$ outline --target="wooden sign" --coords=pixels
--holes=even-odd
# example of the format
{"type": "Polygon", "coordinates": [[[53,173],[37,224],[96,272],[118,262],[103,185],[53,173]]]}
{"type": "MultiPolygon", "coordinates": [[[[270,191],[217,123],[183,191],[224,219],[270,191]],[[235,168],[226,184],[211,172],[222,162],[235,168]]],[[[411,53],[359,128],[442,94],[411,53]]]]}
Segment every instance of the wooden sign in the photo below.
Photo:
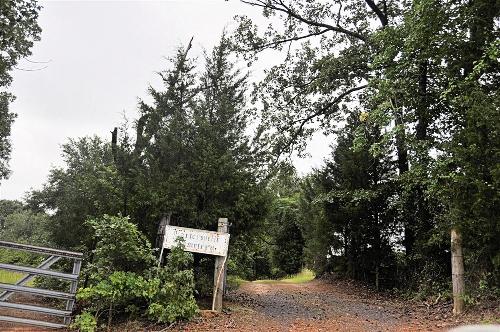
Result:
{"type": "Polygon", "coordinates": [[[181,227],[166,225],[163,244],[163,248],[169,249],[176,245],[176,238],[180,237],[184,239],[185,251],[221,256],[227,256],[230,234],[226,233],[181,227]]]}

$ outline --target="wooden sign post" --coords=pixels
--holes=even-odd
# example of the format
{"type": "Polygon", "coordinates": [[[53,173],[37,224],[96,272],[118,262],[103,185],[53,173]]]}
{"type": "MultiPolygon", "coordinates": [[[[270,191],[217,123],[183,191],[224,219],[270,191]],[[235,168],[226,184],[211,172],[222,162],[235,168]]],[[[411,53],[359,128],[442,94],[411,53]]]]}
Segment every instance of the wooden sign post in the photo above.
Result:
{"type": "MultiPolygon", "coordinates": [[[[226,267],[227,254],[225,257],[217,256],[215,260],[214,282],[213,301],[212,310],[219,312],[222,312],[222,307],[224,278],[226,267]]],[[[228,232],[228,218],[219,218],[218,223],[218,233],[223,233],[223,234],[228,232]]]]}
{"type": "Polygon", "coordinates": [[[212,310],[220,312],[222,309],[223,289],[230,234],[228,234],[228,218],[219,218],[218,223],[218,228],[217,232],[175,226],[165,225],[164,231],[163,242],[160,255],[160,262],[164,248],[169,249],[176,245],[176,239],[180,237],[184,239],[185,251],[214,255],[216,256],[215,262],[214,281],[213,299],[212,310]]]}

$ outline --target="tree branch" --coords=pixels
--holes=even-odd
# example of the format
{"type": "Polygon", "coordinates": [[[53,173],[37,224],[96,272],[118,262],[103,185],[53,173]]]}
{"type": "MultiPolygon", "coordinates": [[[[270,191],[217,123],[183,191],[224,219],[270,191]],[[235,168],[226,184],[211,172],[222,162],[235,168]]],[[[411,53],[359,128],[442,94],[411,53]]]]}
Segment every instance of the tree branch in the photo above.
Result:
{"type": "Polygon", "coordinates": [[[293,37],[280,40],[271,42],[265,44],[252,49],[247,49],[243,51],[252,51],[263,50],[267,48],[272,46],[276,46],[284,43],[296,41],[308,38],[313,36],[317,36],[325,33],[331,30],[327,29],[324,29],[317,32],[308,34],[306,35],[293,37]]]}
{"type": "Polygon", "coordinates": [[[366,42],[367,38],[361,34],[353,31],[348,30],[339,26],[335,26],[325,23],[321,22],[317,22],[302,16],[297,13],[287,6],[281,1],[280,2],[281,7],[273,5],[271,1],[265,2],[261,0],[239,0],[248,5],[271,9],[277,11],[282,12],[302,22],[312,26],[324,28],[328,30],[344,34],[359,40],[366,42]]]}
{"type": "Polygon", "coordinates": [[[352,93],[364,89],[369,85],[365,84],[347,90],[342,93],[333,100],[325,105],[317,111],[304,118],[296,120],[290,123],[288,127],[290,130],[295,124],[300,123],[298,127],[292,134],[290,138],[280,149],[277,154],[273,165],[275,165],[287,147],[293,145],[297,138],[303,130],[305,125],[314,118],[319,116],[323,114],[330,108],[334,105],[338,103],[344,98],[352,93]]]}
{"type": "Polygon", "coordinates": [[[384,5],[384,13],[377,5],[373,0],[365,0],[365,1],[368,5],[375,13],[379,19],[383,27],[387,26],[388,22],[388,18],[386,12],[386,8],[385,1],[383,1],[384,5]]]}

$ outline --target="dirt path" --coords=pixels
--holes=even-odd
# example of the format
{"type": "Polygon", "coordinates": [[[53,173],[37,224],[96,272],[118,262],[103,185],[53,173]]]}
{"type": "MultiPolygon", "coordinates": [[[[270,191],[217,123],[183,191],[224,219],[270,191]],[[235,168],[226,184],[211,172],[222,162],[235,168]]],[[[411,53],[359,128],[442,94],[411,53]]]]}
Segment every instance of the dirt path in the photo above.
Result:
{"type": "Polygon", "coordinates": [[[448,316],[439,316],[432,320],[425,313],[413,310],[409,311],[404,303],[399,303],[376,296],[372,293],[349,287],[344,284],[336,284],[318,280],[303,284],[272,283],[274,284],[250,283],[245,284],[238,290],[229,295],[225,305],[228,309],[222,314],[214,316],[207,312],[200,318],[187,324],[175,327],[176,331],[263,331],[269,332],[280,331],[441,331],[445,331],[458,323],[448,316]]]}
{"type": "MultiPolygon", "coordinates": [[[[62,323],[62,318],[53,317],[53,316],[43,314],[11,309],[0,308],[0,315],[11,316],[21,318],[32,319],[46,321],[56,323],[62,323]]],[[[6,331],[13,332],[48,332],[55,331],[57,330],[33,326],[11,323],[0,321],[0,332],[6,331]]],[[[41,298],[35,296],[21,295],[16,294],[10,299],[14,302],[32,305],[47,306],[47,303],[42,302],[41,298]]]]}
{"type": "MultiPolygon", "coordinates": [[[[500,322],[500,309],[476,310],[457,319],[450,314],[451,310],[449,305],[430,305],[400,302],[388,298],[346,281],[333,281],[316,280],[303,284],[275,283],[247,283],[235,291],[230,292],[224,303],[224,312],[216,315],[209,311],[203,311],[201,316],[190,322],[167,327],[139,321],[131,321],[113,326],[113,331],[231,331],[254,332],[303,331],[307,332],[318,331],[367,331],[371,332],[382,331],[447,331],[450,327],[465,323],[475,323],[489,321],[500,322]]],[[[31,327],[14,327],[13,325],[0,323],[0,331],[48,331],[31,327]]]]}

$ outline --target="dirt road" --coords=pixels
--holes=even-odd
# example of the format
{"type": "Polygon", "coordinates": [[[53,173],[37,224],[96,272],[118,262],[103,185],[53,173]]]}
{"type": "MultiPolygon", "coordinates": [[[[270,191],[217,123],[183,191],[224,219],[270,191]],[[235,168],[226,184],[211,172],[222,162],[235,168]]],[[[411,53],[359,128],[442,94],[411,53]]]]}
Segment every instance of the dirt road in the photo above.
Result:
{"type": "Polygon", "coordinates": [[[431,311],[427,308],[409,310],[409,305],[384,298],[368,291],[352,286],[345,282],[334,283],[317,280],[308,283],[300,284],[274,283],[270,284],[254,283],[246,283],[238,290],[229,295],[225,305],[228,309],[225,313],[214,316],[207,312],[200,318],[185,325],[175,327],[174,330],[187,331],[263,331],[267,332],[284,331],[443,331],[459,323],[448,314],[448,308],[444,309],[442,314],[435,310],[431,311]]]}
{"type": "MultiPolygon", "coordinates": [[[[399,302],[346,281],[333,281],[315,280],[304,284],[276,283],[261,283],[251,282],[243,284],[238,290],[230,292],[224,303],[224,313],[214,314],[209,311],[202,311],[201,316],[190,322],[166,327],[138,321],[132,321],[115,325],[112,331],[163,331],[240,331],[245,332],[310,331],[367,331],[371,332],[382,331],[446,331],[455,325],[488,321],[500,322],[500,308],[476,311],[457,318],[451,315],[451,308],[449,304],[425,304],[399,302]]],[[[41,329],[26,327],[14,327],[13,325],[0,323],[0,331],[40,331],[41,329]]]]}

